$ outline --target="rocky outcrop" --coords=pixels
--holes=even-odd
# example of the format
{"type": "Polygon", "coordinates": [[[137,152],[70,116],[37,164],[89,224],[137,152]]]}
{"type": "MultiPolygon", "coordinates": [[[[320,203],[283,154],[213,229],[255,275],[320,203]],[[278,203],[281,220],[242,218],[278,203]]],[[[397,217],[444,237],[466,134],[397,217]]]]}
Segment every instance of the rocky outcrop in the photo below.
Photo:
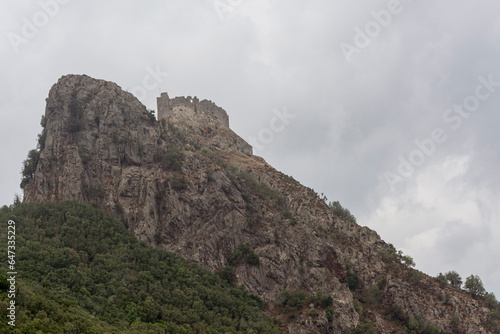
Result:
{"type": "Polygon", "coordinates": [[[69,75],[61,78],[52,88],[47,99],[46,118],[46,138],[33,180],[26,186],[24,200],[28,202],[76,200],[97,206],[125,222],[129,230],[141,240],[179,254],[212,270],[219,271],[237,284],[243,284],[267,303],[269,313],[283,323],[290,333],[343,333],[360,325],[360,315],[375,324],[379,333],[401,333],[403,325],[389,311],[424,317],[444,331],[452,332],[450,321],[455,316],[460,318],[463,333],[489,333],[481,326],[489,311],[464,292],[441,286],[433,279],[408,268],[388,256],[392,249],[374,231],[339,217],[315,192],[269,166],[262,158],[252,155],[251,147],[211,112],[199,112],[188,106],[176,105],[160,121],[156,121],[136,98],[112,83],[83,76],[69,75]],[[285,292],[303,291],[310,297],[318,293],[331,297],[331,306],[319,306],[310,301],[292,311],[280,306],[285,292]],[[361,281],[356,293],[361,296],[374,285],[379,290],[375,300],[367,300],[361,311],[348,285],[349,278],[355,272],[361,281]]]}

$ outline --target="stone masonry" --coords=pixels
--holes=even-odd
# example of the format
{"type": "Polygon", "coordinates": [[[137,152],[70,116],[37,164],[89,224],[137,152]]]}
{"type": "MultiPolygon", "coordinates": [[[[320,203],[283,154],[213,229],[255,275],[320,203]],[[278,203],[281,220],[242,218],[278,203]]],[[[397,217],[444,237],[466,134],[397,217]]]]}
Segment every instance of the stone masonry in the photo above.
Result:
{"type": "Polygon", "coordinates": [[[158,116],[158,120],[169,118],[172,115],[174,108],[187,108],[199,114],[210,114],[216,117],[225,127],[229,128],[229,119],[225,110],[217,106],[216,104],[209,100],[205,100],[199,101],[197,97],[190,98],[192,96],[184,97],[176,97],[172,99],[169,98],[168,93],[164,92],[157,98],[158,116]]]}

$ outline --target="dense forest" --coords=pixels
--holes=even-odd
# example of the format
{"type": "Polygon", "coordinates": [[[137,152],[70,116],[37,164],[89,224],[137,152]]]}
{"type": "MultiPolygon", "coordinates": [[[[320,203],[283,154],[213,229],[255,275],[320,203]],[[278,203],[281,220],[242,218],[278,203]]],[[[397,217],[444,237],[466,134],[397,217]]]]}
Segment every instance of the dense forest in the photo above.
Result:
{"type": "MultiPolygon", "coordinates": [[[[0,220],[2,228],[7,232],[7,222],[12,219],[16,224],[16,318],[15,327],[8,325],[7,310],[9,299],[7,293],[10,285],[7,281],[7,259],[2,260],[0,267],[0,333],[221,333],[281,333],[280,327],[265,315],[263,302],[240,286],[236,287],[216,274],[184,260],[179,256],[141,243],[129,234],[123,224],[110,218],[100,211],[88,206],[74,202],[19,204],[0,208],[0,220]]],[[[7,239],[2,237],[1,247],[7,255],[7,239]]]]}

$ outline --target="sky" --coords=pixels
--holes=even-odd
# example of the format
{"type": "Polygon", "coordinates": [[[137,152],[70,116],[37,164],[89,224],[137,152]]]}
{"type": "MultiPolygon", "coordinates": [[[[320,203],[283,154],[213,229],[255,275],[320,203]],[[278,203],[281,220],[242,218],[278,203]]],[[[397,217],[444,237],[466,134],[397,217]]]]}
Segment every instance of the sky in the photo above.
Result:
{"type": "Polygon", "coordinates": [[[434,276],[454,269],[464,278],[472,274],[480,276],[486,289],[500,298],[500,145],[500,2],[496,0],[460,1],[375,0],[369,1],[312,0],[307,2],[296,0],[190,0],[176,1],[18,0],[0,2],[0,205],[12,204],[15,194],[22,195],[20,170],[29,150],[35,148],[49,88],[64,74],[83,74],[113,82],[135,95],[150,109],[156,110],[156,97],[165,90],[171,96],[195,96],[213,101],[228,112],[231,128],[253,146],[255,154],[263,157],[273,166],[333,201],[338,200],[356,216],[358,223],[376,230],[383,239],[414,258],[416,268],[434,276]]]}

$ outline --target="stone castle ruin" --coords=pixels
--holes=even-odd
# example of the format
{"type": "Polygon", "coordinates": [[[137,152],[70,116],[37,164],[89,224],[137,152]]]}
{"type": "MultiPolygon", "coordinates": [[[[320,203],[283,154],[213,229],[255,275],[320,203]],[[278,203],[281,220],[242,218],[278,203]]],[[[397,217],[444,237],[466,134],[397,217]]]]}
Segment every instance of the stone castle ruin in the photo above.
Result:
{"type": "Polygon", "coordinates": [[[158,121],[171,119],[176,116],[180,116],[192,120],[195,127],[204,128],[205,122],[214,121],[218,123],[220,128],[225,135],[217,136],[217,145],[219,149],[232,150],[237,150],[247,155],[253,155],[253,148],[246,141],[229,129],[229,117],[225,110],[219,107],[210,100],[205,100],[199,101],[197,97],[177,97],[170,99],[168,93],[164,92],[157,99],[157,111],[158,121]],[[198,115],[203,117],[192,117],[198,115]],[[232,133],[229,135],[226,133],[232,133]]]}
{"type": "Polygon", "coordinates": [[[169,98],[168,93],[164,92],[157,98],[158,116],[158,120],[166,119],[172,115],[174,108],[188,108],[199,114],[210,114],[216,117],[223,124],[229,129],[229,118],[225,110],[217,106],[216,104],[209,100],[205,100],[199,101],[197,97],[191,98],[191,96],[185,97],[176,97],[172,99],[169,98]]]}

